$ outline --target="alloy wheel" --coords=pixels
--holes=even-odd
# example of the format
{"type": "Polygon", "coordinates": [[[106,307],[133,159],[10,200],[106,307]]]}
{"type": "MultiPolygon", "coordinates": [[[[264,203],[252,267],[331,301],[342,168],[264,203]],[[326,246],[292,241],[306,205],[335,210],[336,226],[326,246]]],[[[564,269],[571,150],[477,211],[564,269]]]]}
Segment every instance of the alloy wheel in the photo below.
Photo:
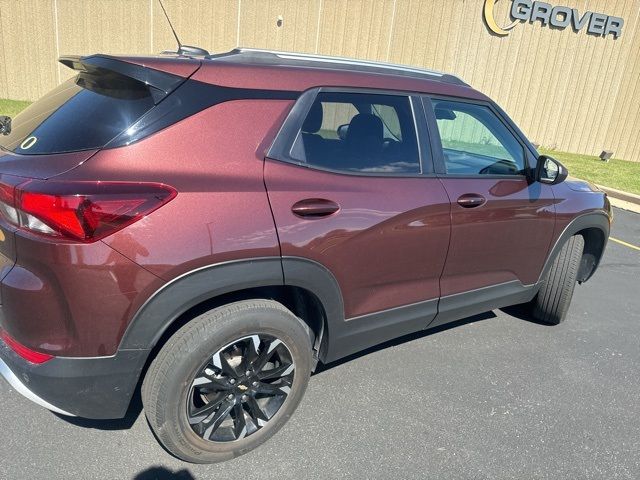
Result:
{"type": "Polygon", "coordinates": [[[271,335],[263,334],[255,334],[238,339],[215,352],[197,372],[191,384],[187,400],[187,416],[190,426],[197,435],[207,441],[220,442],[237,441],[253,434],[266,425],[280,409],[285,402],[291,390],[295,369],[291,353],[286,345],[279,339],[271,335]]]}

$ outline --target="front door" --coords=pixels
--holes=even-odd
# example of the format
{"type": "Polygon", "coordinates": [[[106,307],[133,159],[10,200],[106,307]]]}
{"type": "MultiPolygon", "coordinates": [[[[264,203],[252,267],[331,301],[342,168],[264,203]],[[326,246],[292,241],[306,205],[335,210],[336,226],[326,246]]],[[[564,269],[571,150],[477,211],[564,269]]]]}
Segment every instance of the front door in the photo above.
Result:
{"type": "MultiPolygon", "coordinates": [[[[466,292],[476,292],[475,297],[468,297],[467,301],[481,301],[488,293],[484,288],[500,286],[495,295],[504,295],[537,282],[552,239],[555,218],[554,197],[550,186],[531,181],[527,176],[528,154],[525,147],[489,104],[446,99],[425,100],[428,115],[435,120],[439,137],[433,143],[441,143],[437,150],[441,157],[440,177],[452,204],[451,216],[452,222],[451,244],[441,283],[442,296],[446,297],[466,292]]],[[[444,300],[441,306],[445,310],[448,302],[444,300]]]]}

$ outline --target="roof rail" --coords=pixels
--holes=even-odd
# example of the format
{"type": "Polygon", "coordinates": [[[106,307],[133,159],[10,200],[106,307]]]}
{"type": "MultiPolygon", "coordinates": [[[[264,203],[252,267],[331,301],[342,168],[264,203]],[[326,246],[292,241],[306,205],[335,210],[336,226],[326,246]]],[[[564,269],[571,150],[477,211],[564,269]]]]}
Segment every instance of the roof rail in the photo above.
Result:
{"type": "Polygon", "coordinates": [[[237,49],[242,53],[258,52],[265,53],[269,53],[281,58],[298,60],[296,59],[329,63],[338,63],[348,65],[360,66],[381,67],[389,69],[400,70],[410,72],[420,73],[442,77],[445,73],[433,70],[414,67],[386,62],[365,60],[346,57],[312,54],[287,52],[245,48],[237,49]]]}
{"type": "Polygon", "coordinates": [[[261,49],[245,48],[238,48],[226,53],[207,56],[207,59],[222,59],[234,56],[245,56],[254,58],[259,57],[275,59],[279,59],[285,62],[310,64],[317,63],[325,64],[328,68],[332,66],[346,68],[352,67],[357,70],[371,69],[388,71],[388,73],[398,73],[411,76],[423,76],[430,77],[436,80],[453,83],[467,85],[460,77],[442,72],[399,64],[377,61],[366,60],[343,57],[291,52],[261,49]]]}

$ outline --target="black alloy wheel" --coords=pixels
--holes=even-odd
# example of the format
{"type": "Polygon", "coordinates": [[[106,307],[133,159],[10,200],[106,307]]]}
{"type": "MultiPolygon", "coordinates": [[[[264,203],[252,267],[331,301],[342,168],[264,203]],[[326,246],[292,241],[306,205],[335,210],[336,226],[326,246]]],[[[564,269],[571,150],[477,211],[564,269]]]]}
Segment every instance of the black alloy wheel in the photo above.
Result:
{"type": "Polygon", "coordinates": [[[239,339],[225,346],[213,354],[199,370],[192,382],[187,401],[187,416],[192,429],[203,439],[216,442],[228,442],[242,439],[253,434],[268,423],[285,402],[290,392],[295,372],[295,367],[290,351],[281,340],[271,335],[261,334],[254,334],[239,339]]]}

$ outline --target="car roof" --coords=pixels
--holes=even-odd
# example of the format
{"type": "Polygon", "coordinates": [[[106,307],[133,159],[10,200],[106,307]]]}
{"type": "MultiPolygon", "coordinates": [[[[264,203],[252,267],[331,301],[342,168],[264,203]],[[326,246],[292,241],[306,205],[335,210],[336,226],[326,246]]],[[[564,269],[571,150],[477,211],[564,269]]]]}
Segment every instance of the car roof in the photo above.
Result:
{"type": "Polygon", "coordinates": [[[453,96],[481,100],[490,100],[486,96],[471,87],[457,76],[432,70],[390,63],[310,54],[241,48],[237,48],[225,53],[209,55],[186,55],[169,52],[152,56],[109,56],[112,58],[172,73],[182,64],[183,69],[197,66],[197,71],[191,75],[191,79],[225,87],[300,92],[317,87],[362,88],[453,96]]]}

